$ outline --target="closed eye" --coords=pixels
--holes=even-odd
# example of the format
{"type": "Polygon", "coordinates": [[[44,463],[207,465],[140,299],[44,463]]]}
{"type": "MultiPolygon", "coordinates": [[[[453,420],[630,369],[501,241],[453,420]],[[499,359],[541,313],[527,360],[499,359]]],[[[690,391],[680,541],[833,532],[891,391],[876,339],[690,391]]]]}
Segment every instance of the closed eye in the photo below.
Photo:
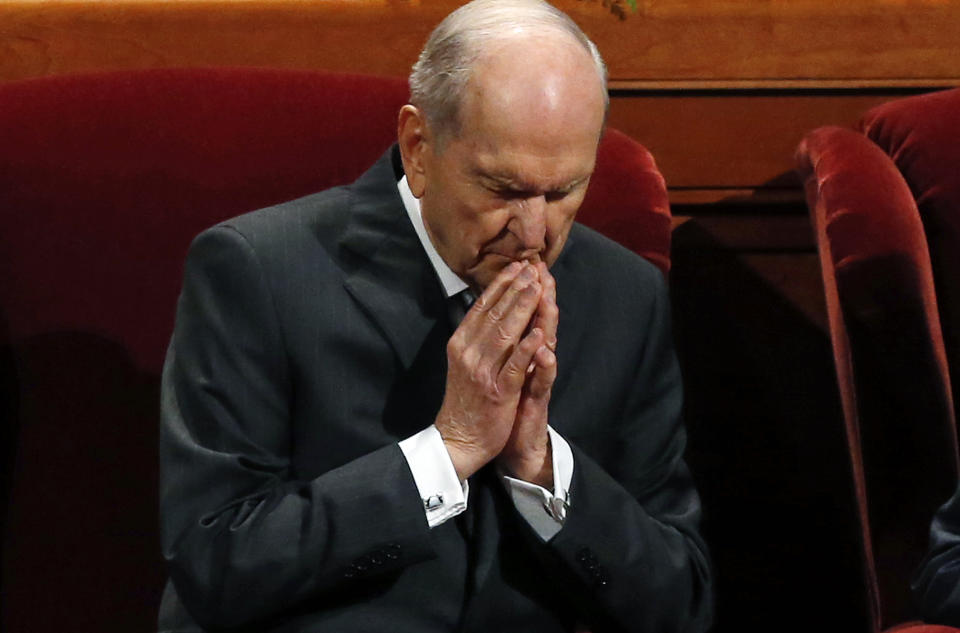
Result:
{"type": "Polygon", "coordinates": [[[531,195],[525,191],[508,188],[493,187],[489,189],[493,194],[502,199],[507,200],[514,200],[525,199],[531,195]]]}

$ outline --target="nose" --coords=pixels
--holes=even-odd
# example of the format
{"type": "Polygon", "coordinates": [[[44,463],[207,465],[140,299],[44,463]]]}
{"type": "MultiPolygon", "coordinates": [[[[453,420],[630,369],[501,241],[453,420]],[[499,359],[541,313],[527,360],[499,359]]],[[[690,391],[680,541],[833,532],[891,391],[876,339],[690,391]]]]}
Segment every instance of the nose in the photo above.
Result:
{"type": "Polygon", "coordinates": [[[547,216],[547,203],[543,195],[524,198],[512,220],[513,226],[511,230],[520,242],[524,252],[539,253],[545,249],[546,222],[547,216]]]}

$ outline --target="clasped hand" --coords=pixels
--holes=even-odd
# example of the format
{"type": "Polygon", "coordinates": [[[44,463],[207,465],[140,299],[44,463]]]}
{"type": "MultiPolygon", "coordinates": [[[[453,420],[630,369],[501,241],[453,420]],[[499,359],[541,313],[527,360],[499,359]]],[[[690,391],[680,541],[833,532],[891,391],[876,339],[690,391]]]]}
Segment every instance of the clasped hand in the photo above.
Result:
{"type": "Polygon", "coordinates": [[[548,408],[552,386],[557,374],[556,337],[559,311],[556,302],[556,283],[543,262],[535,264],[514,262],[502,270],[469,310],[447,345],[448,371],[445,396],[435,422],[460,479],[464,480],[495,458],[507,474],[552,489],[552,459],[547,430],[548,408]]]}

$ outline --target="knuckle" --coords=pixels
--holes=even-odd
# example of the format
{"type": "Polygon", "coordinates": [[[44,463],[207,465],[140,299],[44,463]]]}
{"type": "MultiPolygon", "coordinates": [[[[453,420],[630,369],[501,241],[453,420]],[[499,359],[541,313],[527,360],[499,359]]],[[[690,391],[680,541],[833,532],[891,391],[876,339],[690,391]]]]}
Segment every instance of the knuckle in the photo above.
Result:
{"type": "Polygon", "coordinates": [[[459,356],[463,348],[461,337],[455,332],[447,342],[446,349],[448,357],[452,357],[459,356]]]}
{"type": "Polygon", "coordinates": [[[473,347],[468,347],[460,353],[461,362],[466,366],[471,367],[476,367],[478,363],[479,357],[477,350],[473,347]]]}
{"type": "Polygon", "coordinates": [[[464,342],[458,339],[451,338],[447,344],[446,350],[448,362],[451,366],[456,365],[462,365],[468,363],[471,357],[470,348],[464,344],[464,342]]]}
{"type": "Polygon", "coordinates": [[[525,374],[525,372],[522,367],[511,358],[504,366],[503,371],[504,376],[510,379],[514,379],[525,374]]]}
{"type": "Polygon", "coordinates": [[[489,366],[485,364],[476,364],[471,370],[468,375],[471,382],[474,386],[478,387],[483,391],[488,391],[492,381],[490,375],[489,366]]]}
{"type": "Polygon", "coordinates": [[[539,346],[539,342],[535,336],[528,335],[519,345],[520,351],[525,355],[530,355],[534,354],[539,346]]]}
{"type": "Polygon", "coordinates": [[[505,309],[504,309],[499,303],[486,312],[486,316],[488,320],[492,323],[497,323],[501,321],[504,317],[506,313],[505,309]]]}

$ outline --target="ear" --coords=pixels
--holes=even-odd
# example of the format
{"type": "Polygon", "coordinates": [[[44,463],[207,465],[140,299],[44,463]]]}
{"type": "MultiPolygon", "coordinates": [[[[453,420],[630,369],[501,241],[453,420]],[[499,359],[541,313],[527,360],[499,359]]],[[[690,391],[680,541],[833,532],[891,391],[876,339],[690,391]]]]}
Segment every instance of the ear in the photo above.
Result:
{"type": "Polygon", "coordinates": [[[418,198],[422,197],[425,189],[426,177],[425,155],[429,152],[428,133],[425,117],[415,106],[408,104],[401,108],[398,118],[398,142],[405,174],[410,188],[414,196],[418,198]]]}

